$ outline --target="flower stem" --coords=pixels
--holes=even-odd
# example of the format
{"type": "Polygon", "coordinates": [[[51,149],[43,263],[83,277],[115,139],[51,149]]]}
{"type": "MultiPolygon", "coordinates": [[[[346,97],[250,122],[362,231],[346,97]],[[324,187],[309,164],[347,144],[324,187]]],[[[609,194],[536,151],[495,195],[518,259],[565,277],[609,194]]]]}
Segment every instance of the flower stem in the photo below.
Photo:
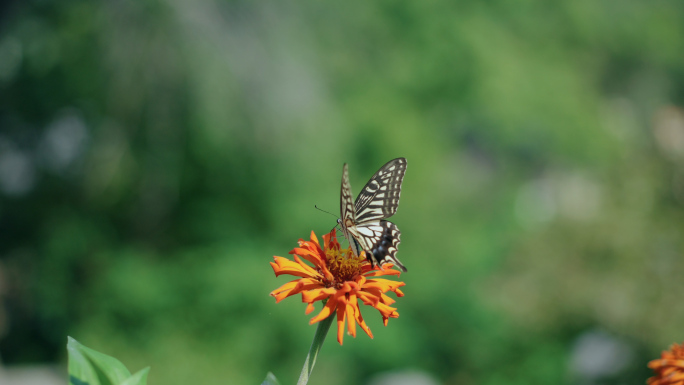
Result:
{"type": "Polygon", "coordinates": [[[296,385],[306,385],[309,379],[309,377],[313,369],[318,353],[320,350],[327,334],[336,314],[333,312],[329,317],[323,320],[319,321],[309,352],[307,356],[299,379],[296,385]]]}

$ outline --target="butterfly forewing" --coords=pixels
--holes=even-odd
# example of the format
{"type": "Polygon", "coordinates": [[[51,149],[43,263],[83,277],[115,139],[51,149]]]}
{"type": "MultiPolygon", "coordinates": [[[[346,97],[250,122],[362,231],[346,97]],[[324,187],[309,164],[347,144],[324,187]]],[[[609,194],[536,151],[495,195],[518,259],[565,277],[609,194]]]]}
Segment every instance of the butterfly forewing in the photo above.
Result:
{"type": "Polygon", "coordinates": [[[345,164],[343,168],[341,195],[341,212],[342,218],[338,221],[341,225],[344,236],[357,247],[352,247],[354,253],[358,255],[361,249],[366,251],[369,260],[375,265],[382,266],[382,264],[391,262],[405,272],[406,268],[396,258],[397,249],[400,242],[400,232],[396,225],[383,219],[387,218],[395,214],[398,206],[402,182],[406,169],[406,158],[397,158],[387,163],[376,172],[363,189],[353,205],[347,165],[345,164]]]}
{"type": "Polygon", "coordinates": [[[388,162],[375,173],[359,194],[355,202],[356,216],[356,223],[388,218],[395,214],[398,207],[401,190],[401,186],[406,169],[407,162],[405,158],[398,158],[388,162]]]}
{"type": "Polygon", "coordinates": [[[343,234],[350,244],[351,247],[354,242],[356,247],[352,247],[353,254],[357,256],[361,252],[358,249],[358,242],[352,241],[358,237],[349,233],[355,229],[355,208],[353,202],[352,194],[348,174],[348,167],[346,162],[343,167],[343,173],[341,185],[341,219],[337,220],[341,227],[343,234]]]}
{"type": "Polygon", "coordinates": [[[352,195],[348,174],[348,167],[346,162],[343,167],[343,172],[341,188],[341,209],[342,221],[345,225],[351,221],[352,226],[355,221],[355,208],[352,195]]]}

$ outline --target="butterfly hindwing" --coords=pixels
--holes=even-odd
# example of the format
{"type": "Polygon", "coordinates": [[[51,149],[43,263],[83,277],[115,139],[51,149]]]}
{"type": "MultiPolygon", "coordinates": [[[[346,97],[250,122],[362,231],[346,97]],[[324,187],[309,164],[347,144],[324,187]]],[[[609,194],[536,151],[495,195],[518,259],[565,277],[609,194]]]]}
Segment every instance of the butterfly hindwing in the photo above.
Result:
{"type": "Polygon", "coordinates": [[[343,234],[349,241],[353,251],[357,256],[360,250],[365,250],[367,257],[373,265],[380,266],[385,263],[393,263],[403,271],[407,270],[396,257],[397,249],[400,242],[400,232],[396,225],[384,219],[395,214],[398,206],[402,183],[407,163],[405,158],[398,158],[389,162],[378,170],[364,187],[354,203],[352,203],[352,195],[349,181],[347,164],[343,168],[341,195],[341,212],[342,218],[337,222],[341,225],[343,234]]]}
{"type": "Polygon", "coordinates": [[[381,266],[385,263],[392,263],[405,272],[406,269],[396,256],[397,251],[400,240],[400,232],[398,228],[394,223],[384,220],[370,222],[352,229],[350,232],[354,238],[359,240],[358,242],[361,248],[369,254],[369,258],[374,265],[381,266]]]}

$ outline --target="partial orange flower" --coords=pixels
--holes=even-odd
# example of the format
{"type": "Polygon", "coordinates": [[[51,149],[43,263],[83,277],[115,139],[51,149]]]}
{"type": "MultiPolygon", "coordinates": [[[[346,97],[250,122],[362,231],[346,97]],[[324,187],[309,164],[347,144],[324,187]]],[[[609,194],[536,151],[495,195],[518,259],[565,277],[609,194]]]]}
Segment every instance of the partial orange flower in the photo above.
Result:
{"type": "Polygon", "coordinates": [[[290,296],[301,293],[303,302],[308,303],[306,314],[312,313],[316,301],[327,300],[321,312],[310,320],[310,324],[324,320],[336,311],[338,330],[337,340],[342,345],[345,320],[346,320],[348,333],[356,337],[356,323],[373,339],[372,334],[361,315],[358,300],[380,311],[385,327],[389,318],[398,318],[397,308],[390,307],[395,301],[384,293],[392,290],[399,298],[404,295],[400,289],[405,283],[375,277],[395,275],[400,276],[400,272],[391,268],[394,264],[388,263],[383,265],[382,269],[373,268],[366,259],[364,251],[356,258],[350,248],[341,249],[334,228],[331,233],[323,235],[324,249],[320,245],[318,239],[312,230],[310,241],[299,240],[299,246],[289,253],[294,255],[294,261],[274,255],[275,262],[270,263],[277,277],[284,274],[302,277],[283,285],[269,294],[276,298],[276,303],[290,296]],[[300,257],[310,262],[313,266],[303,262],[300,257]]]}
{"type": "Polygon", "coordinates": [[[675,344],[671,345],[670,350],[661,352],[661,358],[653,360],[648,363],[648,367],[652,369],[656,372],[656,376],[652,377],[647,380],[647,385],[684,385],[684,343],[681,345],[675,344]]]}

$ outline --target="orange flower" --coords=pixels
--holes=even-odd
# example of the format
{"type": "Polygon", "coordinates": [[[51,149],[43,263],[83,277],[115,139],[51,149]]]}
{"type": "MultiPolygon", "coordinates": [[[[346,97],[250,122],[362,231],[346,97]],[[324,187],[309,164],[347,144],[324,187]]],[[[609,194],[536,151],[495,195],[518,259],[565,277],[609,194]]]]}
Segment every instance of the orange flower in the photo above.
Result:
{"type": "Polygon", "coordinates": [[[648,367],[652,369],[656,372],[656,376],[652,377],[647,380],[647,385],[684,385],[684,342],[681,346],[675,343],[671,346],[670,350],[661,352],[661,358],[653,360],[648,363],[648,367]]]}
{"type": "Polygon", "coordinates": [[[275,262],[270,263],[276,275],[288,274],[302,278],[286,283],[269,294],[276,298],[276,303],[290,296],[301,293],[303,302],[308,303],[306,315],[315,310],[313,305],[316,301],[327,300],[321,312],[310,320],[310,325],[325,319],[336,311],[337,317],[338,331],[337,340],[342,345],[345,319],[349,335],[356,337],[356,323],[373,339],[373,335],[362,317],[358,304],[358,300],[379,310],[387,327],[388,318],[397,318],[399,315],[395,308],[388,306],[396,302],[384,293],[392,291],[399,297],[403,296],[402,291],[398,289],[406,283],[376,278],[385,275],[401,275],[399,271],[391,269],[394,264],[388,263],[383,265],[382,269],[373,268],[366,260],[364,251],[356,258],[350,248],[341,249],[334,228],[330,233],[323,236],[324,249],[322,249],[314,232],[311,233],[311,241],[298,240],[299,246],[289,253],[294,255],[294,261],[274,255],[275,262]],[[312,263],[313,267],[303,262],[300,257],[312,263]]]}

